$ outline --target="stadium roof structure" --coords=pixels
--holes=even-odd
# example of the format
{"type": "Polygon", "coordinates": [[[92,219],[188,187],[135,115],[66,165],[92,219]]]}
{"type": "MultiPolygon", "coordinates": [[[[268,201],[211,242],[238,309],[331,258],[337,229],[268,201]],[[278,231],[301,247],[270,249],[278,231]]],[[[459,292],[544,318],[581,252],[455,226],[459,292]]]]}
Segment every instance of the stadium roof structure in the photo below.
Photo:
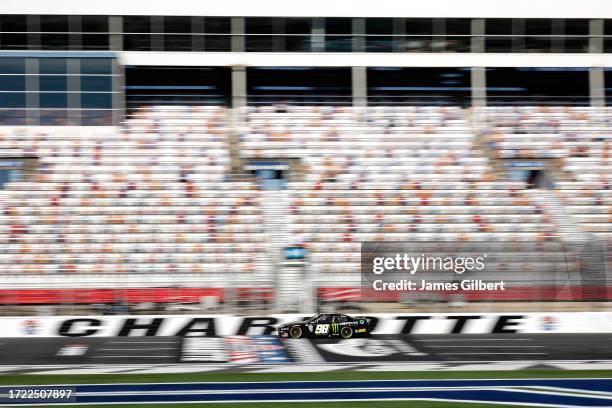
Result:
{"type": "Polygon", "coordinates": [[[91,15],[158,15],[225,16],[248,17],[260,16],[273,17],[413,17],[498,18],[596,18],[607,19],[612,18],[612,2],[608,0],[586,0],[578,1],[556,0],[514,0],[510,1],[492,0],[428,0],[424,1],[408,0],[331,0],[288,1],[284,0],[180,0],[151,2],[147,0],[117,0],[95,1],[67,0],[3,0],[0,4],[0,14],[58,14],[91,15]]]}
{"type": "Polygon", "coordinates": [[[368,53],[297,53],[247,52],[205,52],[173,53],[172,58],[168,58],[168,52],[156,52],[124,51],[118,54],[123,65],[166,66],[242,66],[277,67],[281,66],[304,67],[312,66],[327,67],[359,66],[370,67],[384,66],[389,67],[563,67],[568,68],[591,67],[612,67],[612,54],[595,53],[573,54],[532,53],[518,54],[490,53],[486,54],[478,53],[381,53],[372,58],[368,53]]]}

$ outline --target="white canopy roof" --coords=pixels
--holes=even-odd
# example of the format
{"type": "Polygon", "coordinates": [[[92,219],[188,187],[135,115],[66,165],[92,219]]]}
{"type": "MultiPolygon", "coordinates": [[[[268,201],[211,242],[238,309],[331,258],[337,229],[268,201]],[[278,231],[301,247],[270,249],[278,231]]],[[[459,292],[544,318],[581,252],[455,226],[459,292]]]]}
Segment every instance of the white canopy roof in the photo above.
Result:
{"type": "Polygon", "coordinates": [[[318,17],[446,17],[469,18],[473,17],[490,18],[599,18],[608,19],[612,18],[612,1],[608,0],[417,0],[221,0],[160,0],[156,1],[144,0],[114,0],[94,1],[72,0],[1,0],[0,5],[0,14],[65,14],[88,15],[174,15],[197,16],[219,16],[318,17]]]}

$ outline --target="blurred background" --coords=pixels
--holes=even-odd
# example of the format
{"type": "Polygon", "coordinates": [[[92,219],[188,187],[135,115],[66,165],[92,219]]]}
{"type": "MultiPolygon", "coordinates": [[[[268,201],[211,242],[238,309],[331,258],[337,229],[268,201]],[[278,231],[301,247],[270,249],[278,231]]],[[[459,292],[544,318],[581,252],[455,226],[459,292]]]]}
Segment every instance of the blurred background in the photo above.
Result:
{"type": "Polygon", "coordinates": [[[612,275],[607,266],[612,228],[612,179],[610,110],[612,69],[612,8],[572,2],[531,8],[523,1],[512,7],[442,0],[429,4],[356,3],[353,9],[339,9],[316,1],[308,6],[265,3],[256,7],[232,0],[219,4],[180,2],[170,7],[140,1],[87,4],[67,0],[34,9],[20,1],[0,5],[0,315],[317,312],[478,311],[541,311],[610,310],[612,275]],[[464,291],[365,296],[361,289],[360,254],[362,242],[469,243],[489,249],[491,267],[509,286],[505,292],[464,291]]]}

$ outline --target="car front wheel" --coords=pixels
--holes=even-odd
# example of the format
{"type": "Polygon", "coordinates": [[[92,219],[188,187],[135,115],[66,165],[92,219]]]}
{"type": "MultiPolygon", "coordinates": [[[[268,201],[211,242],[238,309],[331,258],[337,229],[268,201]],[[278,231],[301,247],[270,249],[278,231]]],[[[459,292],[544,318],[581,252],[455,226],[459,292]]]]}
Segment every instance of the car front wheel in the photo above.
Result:
{"type": "Polygon", "coordinates": [[[340,334],[342,338],[347,339],[351,338],[353,334],[353,331],[351,327],[346,326],[341,329],[340,334]]]}

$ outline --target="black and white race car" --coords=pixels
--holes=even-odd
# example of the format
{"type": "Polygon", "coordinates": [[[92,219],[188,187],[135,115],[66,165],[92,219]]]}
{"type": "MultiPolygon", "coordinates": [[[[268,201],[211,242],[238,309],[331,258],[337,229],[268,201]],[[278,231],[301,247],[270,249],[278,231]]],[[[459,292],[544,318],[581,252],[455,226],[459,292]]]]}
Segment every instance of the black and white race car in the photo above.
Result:
{"type": "Polygon", "coordinates": [[[310,338],[333,337],[338,337],[346,339],[356,336],[367,336],[370,334],[368,322],[365,317],[358,317],[354,318],[343,314],[326,313],[322,313],[316,315],[301,322],[291,322],[283,324],[278,327],[278,331],[279,337],[299,338],[306,337],[310,338]]]}

